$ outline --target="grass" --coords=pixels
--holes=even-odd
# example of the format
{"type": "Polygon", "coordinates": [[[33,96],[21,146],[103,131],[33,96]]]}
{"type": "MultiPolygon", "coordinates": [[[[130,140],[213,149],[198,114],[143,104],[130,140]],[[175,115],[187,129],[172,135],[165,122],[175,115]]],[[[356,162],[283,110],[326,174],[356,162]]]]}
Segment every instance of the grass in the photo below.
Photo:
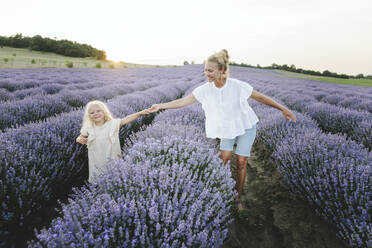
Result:
{"type": "Polygon", "coordinates": [[[69,57],[52,53],[46,52],[32,51],[26,48],[0,47],[0,68],[66,68],[69,66],[73,65],[73,68],[96,68],[97,63],[101,64],[101,68],[134,68],[139,67],[143,68],[158,67],[155,65],[147,65],[130,63],[122,62],[116,62],[108,60],[104,61],[98,60],[94,58],[81,58],[69,57]]]}
{"type": "Polygon", "coordinates": [[[316,76],[298,73],[291,72],[280,70],[274,70],[286,76],[294,78],[300,78],[313,80],[331,83],[343,84],[350,85],[363,86],[367,86],[372,87],[372,80],[368,79],[346,79],[330,77],[316,76]]]}

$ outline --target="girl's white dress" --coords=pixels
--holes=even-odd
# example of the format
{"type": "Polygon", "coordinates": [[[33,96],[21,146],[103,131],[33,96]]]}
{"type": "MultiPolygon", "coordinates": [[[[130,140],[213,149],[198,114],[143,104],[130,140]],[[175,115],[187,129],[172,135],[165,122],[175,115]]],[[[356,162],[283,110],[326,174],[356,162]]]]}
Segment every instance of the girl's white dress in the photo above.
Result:
{"type": "Polygon", "coordinates": [[[93,127],[84,129],[81,132],[82,135],[88,136],[87,146],[88,150],[89,168],[89,177],[88,181],[92,184],[94,174],[98,174],[106,171],[106,164],[108,159],[121,159],[121,151],[119,139],[120,119],[112,119],[114,120],[107,121],[104,125],[100,126],[93,125],[93,127]]]}

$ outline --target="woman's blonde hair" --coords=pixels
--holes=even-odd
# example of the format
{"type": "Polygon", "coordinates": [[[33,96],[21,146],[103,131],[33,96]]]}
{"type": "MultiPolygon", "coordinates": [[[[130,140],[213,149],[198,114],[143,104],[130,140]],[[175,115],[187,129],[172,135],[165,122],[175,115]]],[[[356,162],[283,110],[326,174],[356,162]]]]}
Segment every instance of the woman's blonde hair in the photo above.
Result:
{"type": "Polygon", "coordinates": [[[222,70],[223,72],[223,77],[226,78],[229,76],[229,57],[228,52],[226,49],[222,49],[222,50],[208,57],[207,61],[217,63],[218,67],[218,70],[222,70]]]}
{"type": "Polygon", "coordinates": [[[83,120],[81,131],[84,129],[86,129],[85,130],[93,127],[94,125],[94,123],[89,116],[89,110],[91,106],[95,105],[99,107],[102,111],[104,115],[104,118],[105,122],[106,122],[113,119],[113,116],[111,112],[108,108],[106,104],[103,102],[98,100],[94,100],[87,103],[85,109],[83,120]]]}

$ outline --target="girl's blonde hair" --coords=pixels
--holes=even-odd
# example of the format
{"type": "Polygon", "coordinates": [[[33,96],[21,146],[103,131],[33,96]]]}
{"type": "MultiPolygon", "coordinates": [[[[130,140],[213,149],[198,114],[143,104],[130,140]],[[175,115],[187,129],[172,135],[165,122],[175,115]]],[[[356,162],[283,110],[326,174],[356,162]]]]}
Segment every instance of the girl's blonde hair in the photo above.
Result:
{"type": "Polygon", "coordinates": [[[223,72],[223,77],[226,79],[229,75],[229,57],[228,52],[226,49],[222,49],[222,50],[208,57],[207,61],[217,63],[218,67],[218,70],[222,70],[223,72]]]}
{"type": "Polygon", "coordinates": [[[113,116],[111,112],[108,108],[106,104],[103,102],[98,100],[95,100],[88,102],[85,108],[85,109],[82,126],[81,131],[86,130],[93,127],[94,126],[94,122],[90,119],[89,114],[89,110],[91,106],[95,105],[99,107],[101,109],[104,114],[104,118],[105,122],[106,122],[113,119],[113,116]]]}

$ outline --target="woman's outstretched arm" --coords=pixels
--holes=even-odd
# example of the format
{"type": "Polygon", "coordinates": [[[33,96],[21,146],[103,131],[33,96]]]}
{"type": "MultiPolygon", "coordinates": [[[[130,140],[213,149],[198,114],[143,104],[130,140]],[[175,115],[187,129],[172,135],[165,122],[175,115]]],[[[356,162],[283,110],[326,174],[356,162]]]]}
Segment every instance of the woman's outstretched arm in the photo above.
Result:
{"type": "Polygon", "coordinates": [[[196,102],[198,100],[191,94],[187,96],[180,99],[175,100],[170,102],[157,104],[152,105],[150,109],[149,107],[149,111],[152,113],[162,109],[172,109],[181,108],[196,102]]]}
{"type": "Polygon", "coordinates": [[[288,109],[284,106],[278,103],[269,97],[254,90],[253,91],[251,95],[251,98],[257,101],[267,105],[275,108],[282,111],[282,113],[284,116],[288,121],[291,119],[295,122],[296,122],[296,119],[293,113],[288,109]]]}

